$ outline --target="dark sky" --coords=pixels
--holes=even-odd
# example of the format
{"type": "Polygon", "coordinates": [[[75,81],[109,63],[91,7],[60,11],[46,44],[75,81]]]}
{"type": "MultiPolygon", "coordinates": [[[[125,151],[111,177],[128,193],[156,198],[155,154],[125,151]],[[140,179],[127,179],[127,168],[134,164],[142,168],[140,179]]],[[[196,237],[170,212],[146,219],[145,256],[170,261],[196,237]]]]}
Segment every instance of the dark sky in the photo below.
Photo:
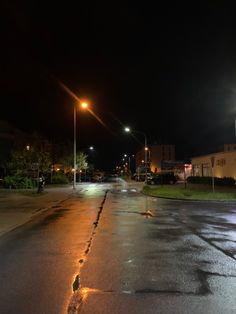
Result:
{"type": "Polygon", "coordinates": [[[0,86],[1,118],[26,131],[36,130],[53,140],[66,139],[73,140],[73,99],[65,93],[49,74],[53,75],[62,81],[80,97],[89,99],[94,111],[117,136],[109,132],[88,113],[78,111],[78,145],[83,149],[92,144],[96,149],[101,161],[115,163],[124,152],[133,153],[139,147],[133,138],[122,132],[121,124],[128,125],[147,134],[149,143],[164,143],[176,144],[177,159],[216,150],[225,143],[234,141],[234,119],[236,113],[236,10],[232,7],[227,7],[223,1],[204,1],[202,7],[199,1],[190,1],[191,5],[180,5],[180,1],[176,1],[176,5],[171,4],[151,6],[147,1],[139,5],[130,5],[112,1],[109,6],[101,1],[74,4],[68,1],[55,2],[3,0],[0,16],[1,41],[0,86]]]}

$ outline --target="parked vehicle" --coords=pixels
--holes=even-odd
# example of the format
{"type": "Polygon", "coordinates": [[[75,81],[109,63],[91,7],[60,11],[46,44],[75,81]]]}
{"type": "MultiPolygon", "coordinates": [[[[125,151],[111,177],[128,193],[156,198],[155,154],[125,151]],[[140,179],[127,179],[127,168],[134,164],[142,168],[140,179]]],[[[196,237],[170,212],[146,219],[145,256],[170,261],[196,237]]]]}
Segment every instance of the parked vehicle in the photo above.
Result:
{"type": "Polygon", "coordinates": [[[102,182],[103,180],[103,175],[101,174],[94,174],[92,178],[92,182],[102,182]]]}
{"type": "MultiPolygon", "coordinates": [[[[141,174],[134,173],[134,174],[131,178],[132,180],[139,181],[143,181],[141,182],[145,181],[146,175],[145,173],[139,173],[141,174]]],[[[152,177],[150,173],[147,173],[147,180],[152,178],[152,177]]]]}
{"type": "Polygon", "coordinates": [[[173,172],[165,172],[167,173],[163,173],[155,174],[151,179],[150,177],[147,181],[147,184],[155,185],[156,184],[175,184],[177,180],[177,179],[173,172]]]}
{"type": "Polygon", "coordinates": [[[109,182],[107,183],[111,182],[110,183],[118,182],[120,179],[117,174],[105,174],[104,179],[103,177],[103,182],[109,182]]]}

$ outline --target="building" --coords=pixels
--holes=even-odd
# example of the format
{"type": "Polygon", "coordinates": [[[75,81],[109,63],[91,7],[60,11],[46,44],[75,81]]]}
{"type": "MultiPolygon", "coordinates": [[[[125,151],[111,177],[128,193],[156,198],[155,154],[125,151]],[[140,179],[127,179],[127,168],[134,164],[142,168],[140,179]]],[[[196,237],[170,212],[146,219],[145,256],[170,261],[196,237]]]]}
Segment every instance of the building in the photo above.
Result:
{"type": "Polygon", "coordinates": [[[232,144],[224,144],[224,152],[232,151],[236,151],[236,143],[232,144]]]}
{"type": "Polygon", "coordinates": [[[215,177],[221,177],[219,178],[228,177],[232,177],[236,179],[236,149],[233,147],[236,147],[236,144],[225,144],[224,147],[225,151],[206,155],[202,156],[194,157],[191,159],[192,167],[192,176],[212,176],[213,173],[215,177]]]}
{"type": "MultiPolygon", "coordinates": [[[[148,146],[147,156],[147,160],[148,168],[153,172],[159,172],[164,169],[162,169],[162,163],[165,161],[175,161],[175,145],[165,144],[161,144],[163,145],[152,145],[148,146]]],[[[144,167],[145,157],[145,153],[144,149],[143,149],[136,154],[136,167],[144,167]]]]}

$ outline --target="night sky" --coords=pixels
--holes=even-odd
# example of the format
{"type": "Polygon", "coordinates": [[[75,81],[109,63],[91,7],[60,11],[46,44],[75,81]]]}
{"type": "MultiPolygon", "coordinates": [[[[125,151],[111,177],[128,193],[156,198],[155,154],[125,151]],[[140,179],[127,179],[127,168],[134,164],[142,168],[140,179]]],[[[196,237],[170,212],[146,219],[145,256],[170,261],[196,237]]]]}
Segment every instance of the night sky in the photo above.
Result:
{"type": "Polygon", "coordinates": [[[123,153],[134,153],[140,146],[132,137],[122,131],[122,125],[129,125],[135,129],[146,133],[149,143],[176,144],[177,159],[187,158],[195,155],[218,150],[223,144],[235,142],[234,123],[236,111],[236,10],[232,7],[227,7],[223,1],[204,2],[202,6],[196,1],[187,6],[176,0],[176,5],[171,4],[151,6],[146,1],[139,5],[127,5],[117,1],[106,4],[101,1],[85,3],[81,2],[76,6],[69,2],[55,2],[3,0],[0,11],[1,46],[0,81],[1,120],[7,121],[24,131],[37,131],[53,141],[66,140],[73,140],[73,99],[65,93],[51,75],[56,77],[63,82],[81,98],[89,99],[92,109],[104,122],[111,131],[104,127],[87,112],[78,112],[78,147],[85,148],[92,145],[96,148],[99,166],[114,165],[123,153]]]}

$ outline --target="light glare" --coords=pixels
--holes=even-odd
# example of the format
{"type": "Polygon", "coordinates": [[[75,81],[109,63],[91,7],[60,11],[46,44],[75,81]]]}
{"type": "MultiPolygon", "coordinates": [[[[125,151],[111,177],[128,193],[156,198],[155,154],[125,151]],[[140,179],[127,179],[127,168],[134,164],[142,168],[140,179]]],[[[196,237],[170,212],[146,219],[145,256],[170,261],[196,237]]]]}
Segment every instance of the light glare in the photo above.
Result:
{"type": "Polygon", "coordinates": [[[81,104],[81,106],[84,110],[85,109],[88,107],[88,104],[84,102],[81,104]]]}

